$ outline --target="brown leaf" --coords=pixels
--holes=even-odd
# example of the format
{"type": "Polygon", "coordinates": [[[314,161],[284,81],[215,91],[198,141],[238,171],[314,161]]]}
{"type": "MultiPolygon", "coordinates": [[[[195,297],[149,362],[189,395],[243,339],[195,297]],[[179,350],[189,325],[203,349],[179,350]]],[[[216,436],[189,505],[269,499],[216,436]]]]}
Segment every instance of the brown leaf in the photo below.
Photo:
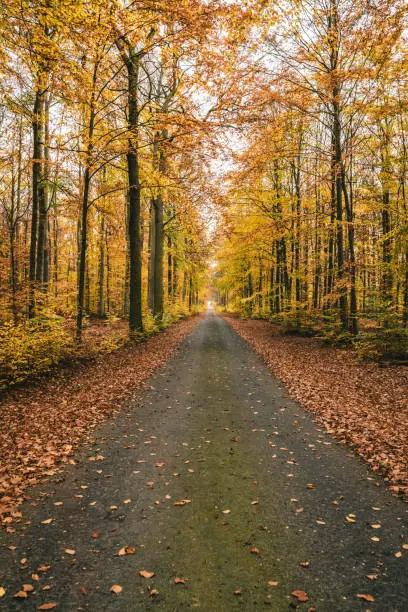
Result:
{"type": "Polygon", "coordinates": [[[292,595],[298,599],[298,601],[303,602],[309,601],[308,600],[308,596],[306,592],[301,590],[296,590],[292,592],[292,595]]]}
{"type": "Polygon", "coordinates": [[[298,564],[302,567],[306,568],[310,566],[310,562],[306,561],[307,562],[301,562],[298,564]]]}
{"type": "Polygon", "coordinates": [[[136,553],[136,548],[128,545],[119,550],[119,552],[114,556],[119,556],[132,555],[136,553]]]}
{"type": "Polygon", "coordinates": [[[268,585],[272,587],[274,587],[278,585],[280,583],[277,581],[270,580],[269,582],[268,580],[268,585]]]}
{"type": "Polygon", "coordinates": [[[184,499],[179,501],[174,502],[173,506],[183,506],[192,502],[188,499],[184,499]]]}
{"type": "Polygon", "coordinates": [[[140,576],[148,579],[152,578],[155,574],[155,572],[151,572],[144,570],[140,570],[139,573],[140,576]]]}
{"type": "Polygon", "coordinates": [[[186,583],[186,579],[184,578],[177,578],[177,577],[174,579],[174,583],[177,584],[184,584],[186,583]]]}
{"type": "Polygon", "coordinates": [[[251,553],[255,554],[259,554],[260,551],[259,550],[257,547],[252,547],[251,549],[251,553]]]}
{"type": "Polygon", "coordinates": [[[370,602],[374,602],[375,600],[373,596],[368,594],[362,594],[358,593],[360,594],[356,594],[356,597],[363,600],[370,602]]]}
{"type": "Polygon", "coordinates": [[[24,591],[20,591],[13,595],[14,598],[19,598],[24,599],[28,597],[26,592],[24,591]]]}
{"type": "Polygon", "coordinates": [[[123,589],[123,587],[119,585],[115,584],[111,586],[110,590],[112,593],[119,594],[123,589]]]}
{"type": "Polygon", "coordinates": [[[24,584],[23,586],[23,590],[26,592],[32,592],[34,590],[34,586],[30,584],[24,584]]]}
{"type": "Polygon", "coordinates": [[[76,551],[75,549],[64,549],[64,552],[67,554],[71,555],[75,555],[76,551]]]}
{"type": "Polygon", "coordinates": [[[49,602],[51,603],[46,603],[39,606],[38,610],[43,610],[41,611],[47,610],[51,610],[57,607],[58,604],[55,602],[49,602]]]}

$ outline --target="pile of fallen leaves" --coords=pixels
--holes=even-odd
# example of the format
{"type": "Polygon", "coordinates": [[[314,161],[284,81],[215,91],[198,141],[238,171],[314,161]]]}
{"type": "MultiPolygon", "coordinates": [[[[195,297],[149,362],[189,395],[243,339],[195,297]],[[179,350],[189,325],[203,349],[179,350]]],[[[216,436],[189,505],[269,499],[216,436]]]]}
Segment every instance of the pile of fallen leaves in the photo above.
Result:
{"type": "Polygon", "coordinates": [[[62,463],[73,462],[72,456],[79,443],[100,423],[113,414],[119,411],[123,402],[145,383],[154,369],[163,365],[185,337],[199,321],[196,316],[173,325],[161,333],[141,343],[128,345],[111,354],[102,356],[90,363],[83,363],[60,369],[53,376],[45,377],[26,387],[9,389],[0,405],[0,521],[9,528],[15,518],[21,518],[17,506],[23,502],[26,487],[38,484],[44,477],[53,475],[62,463]]]}
{"type": "Polygon", "coordinates": [[[332,434],[341,442],[351,444],[358,454],[368,463],[374,471],[385,476],[392,490],[408,499],[408,368],[400,367],[381,368],[378,364],[359,360],[354,351],[330,347],[315,339],[284,336],[278,326],[265,321],[244,320],[236,318],[226,318],[232,327],[247,341],[264,360],[271,371],[284,383],[292,397],[317,416],[318,421],[324,424],[326,431],[332,434]]]}

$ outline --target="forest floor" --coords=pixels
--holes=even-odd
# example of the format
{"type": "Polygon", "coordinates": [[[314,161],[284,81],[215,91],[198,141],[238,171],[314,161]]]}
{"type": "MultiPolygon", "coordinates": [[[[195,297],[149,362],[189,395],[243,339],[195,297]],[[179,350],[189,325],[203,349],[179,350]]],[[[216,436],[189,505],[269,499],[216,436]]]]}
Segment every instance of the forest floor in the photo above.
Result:
{"type": "MultiPolygon", "coordinates": [[[[148,343],[139,347],[137,374],[127,359],[123,369],[112,362],[102,370],[94,395],[94,385],[80,393],[62,396],[60,418],[68,411],[71,423],[97,403],[106,382],[106,405],[116,416],[93,430],[92,435],[62,470],[50,475],[49,480],[29,489],[30,500],[21,507],[23,516],[0,533],[0,609],[9,612],[24,610],[98,611],[153,610],[179,611],[200,608],[207,612],[220,612],[269,606],[275,612],[301,609],[310,612],[345,612],[360,611],[403,612],[408,608],[408,505],[390,494],[381,478],[314,422],[312,415],[291,400],[254,351],[234,332],[224,319],[211,313],[194,326],[195,321],[186,321],[148,342],[156,345],[155,357],[149,357],[148,343]],[[133,387],[135,377],[142,377],[169,354],[167,344],[176,342],[190,330],[176,355],[153,373],[144,389],[122,396],[120,377],[133,387]]],[[[46,418],[47,405],[31,417],[31,435],[36,435],[36,419],[46,418]]]]}
{"type": "Polygon", "coordinates": [[[334,434],[338,441],[347,443],[367,462],[374,471],[384,476],[393,492],[408,497],[408,367],[399,366],[381,367],[376,362],[361,361],[353,350],[333,348],[316,339],[284,335],[280,327],[266,321],[226,317],[229,323],[255,350],[261,356],[272,373],[285,384],[291,396],[315,415],[329,433],[334,434]]]}
{"type": "Polygon", "coordinates": [[[0,523],[6,524],[9,531],[13,529],[12,523],[22,517],[17,507],[24,501],[26,487],[35,485],[46,477],[52,476],[60,464],[74,462],[72,456],[81,441],[92,435],[94,428],[120,409],[120,404],[147,381],[154,369],[164,364],[183,339],[198,322],[199,317],[193,317],[174,324],[162,332],[139,343],[129,343],[108,354],[104,352],[107,343],[124,342],[126,331],[123,322],[107,329],[104,324],[88,325],[84,333],[83,360],[56,367],[47,374],[5,391],[0,406],[0,523]]]}

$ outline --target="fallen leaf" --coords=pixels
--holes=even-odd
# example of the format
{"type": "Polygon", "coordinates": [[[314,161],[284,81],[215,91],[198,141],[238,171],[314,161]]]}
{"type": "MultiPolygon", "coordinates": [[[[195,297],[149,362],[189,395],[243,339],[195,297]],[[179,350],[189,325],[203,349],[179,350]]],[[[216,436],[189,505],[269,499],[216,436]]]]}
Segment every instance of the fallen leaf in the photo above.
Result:
{"type": "Polygon", "coordinates": [[[253,547],[252,549],[251,547],[251,553],[255,554],[259,554],[260,551],[259,550],[257,547],[253,547]]]}
{"type": "Polygon", "coordinates": [[[110,590],[112,593],[119,594],[123,589],[123,587],[119,585],[115,584],[111,586],[110,590]]]}
{"type": "Polygon", "coordinates": [[[253,500],[252,502],[251,500],[251,505],[256,505],[260,502],[257,500],[253,500]]]}
{"type": "Polygon", "coordinates": [[[225,509],[227,510],[222,510],[222,513],[227,515],[230,514],[231,514],[231,510],[229,509],[225,509]]]}
{"type": "Polygon", "coordinates": [[[76,551],[75,549],[64,549],[64,552],[67,554],[71,555],[75,555],[76,551]]]}
{"type": "Polygon", "coordinates": [[[19,598],[23,599],[28,597],[27,593],[24,591],[20,591],[13,595],[14,598],[19,598]]]}
{"type": "Polygon", "coordinates": [[[155,574],[155,572],[151,572],[144,570],[140,570],[139,573],[140,576],[148,579],[152,578],[155,574]]]}
{"type": "Polygon", "coordinates": [[[399,552],[396,552],[394,556],[398,558],[400,558],[402,556],[402,552],[401,551],[397,551],[399,552]]]}
{"type": "Polygon", "coordinates": [[[302,567],[306,568],[310,566],[310,562],[306,561],[307,562],[301,562],[298,564],[302,567]]]}
{"type": "Polygon", "coordinates": [[[370,574],[372,575],[367,575],[367,578],[370,580],[376,580],[378,577],[378,575],[374,574],[370,574]]]}
{"type": "Polygon", "coordinates": [[[99,537],[99,533],[98,531],[94,531],[91,533],[91,537],[94,538],[94,539],[99,537]]]}
{"type": "Polygon", "coordinates": [[[306,592],[301,590],[296,590],[292,592],[292,595],[298,599],[298,601],[303,602],[309,601],[308,600],[308,596],[306,592]]]}
{"type": "Polygon", "coordinates": [[[4,596],[6,594],[6,590],[2,587],[0,587],[0,598],[4,596]]]}
{"type": "Polygon", "coordinates": [[[26,592],[32,592],[34,590],[34,586],[30,584],[24,584],[23,586],[23,590],[26,592]]]}
{"type": "Polygon", "coordinates": [[[376,529],[377,529],[381,528],[381,524],[371,524],[371,528],[376,529]]]}
{"type": "Polygon", "coordinates": [[[159,595],[161,593],[157,590],[155,589],[151,589],[149,593],[149,597],[154,597],[159,595]]]}
{"type": "Polygon", "coordinates": [[[186,583],[186,579],[184,578],[177,578],[177,577],[174,579],[174,583],[177,584],[184,584],[186,583]]]}
{"type": "Polygon", "coordinates": [[[179,501],[174,502],[173,506],[183,506],[192,502],[190,501],[192,500],[184,499],[179,501]]]}
{"type": "Polygon", "coordinates": [[[232,593],[236,596],[240,596],[242,593],[241,589],[238,589],[236,590],[232,593]]]}
{"type": "Polygon", "coordinates": [[[375,600],[373,596],[368,594],[356,594],[356,597],[363,600],[370,602],[374,602],[375,600]]]}
{"type": "Polygon", "coordinates": [[[312,489],[316,488],[316,485],[311,483],[308,483],[306,486],[307,489],[312,489]]]}
{"type": "Polygon", "coordinates": [[[132,555],[136,553],[136,548],[128,545],[119,550],[119,552],[114,556],[119,556],[132,555]]]}
{"type": "Polygon", "coordinates": [[[268,580],[268,585],[272,587],[274,587],[278,585],[279,584],[278,581],[276,581],[270,580],[269,582],[268,580]]]}
{"type": "Polygon", "coordinates": [[[41,524],[48,524],[53,523],[51,522],[55,519],[52,518],[48,518],[50,519],[47,519],[43,521],[41,521],[41,524]]]}
{"type": "Polygon", "coordinates": [[[46,603],[39,606],[38,610],[51,610],[57,607],[58,604],[55,602],[49,602],[51,603],[46,603]]]}

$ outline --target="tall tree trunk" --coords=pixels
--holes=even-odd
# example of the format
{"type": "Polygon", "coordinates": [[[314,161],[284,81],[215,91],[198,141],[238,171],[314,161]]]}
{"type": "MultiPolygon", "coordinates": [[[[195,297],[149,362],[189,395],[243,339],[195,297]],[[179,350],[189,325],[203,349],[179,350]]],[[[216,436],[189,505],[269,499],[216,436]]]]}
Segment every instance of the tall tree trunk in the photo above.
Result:
{"type": "Polygon", "coordinates": [[[350,265],[350,329],[353,334],[357,336],[358,330],[357,301],[356,282],[356,266],[355,247],[354,224],[353,202],[352,195],[352,191],[350,191],[350,197],[347,189],[347,185],[345,177],[344,165],[342,168],[342,183],[347,219],[347,225],[350,265]]]}
{"type": "Polygon", "coordinates": [[[170,235],[168,235],[167,242],[167,291],[169,299],[170,300],[172,293],[173,278],[172,277],[173,272],[172,259],[172,239],[170,235]]]}
{"type": "Polygon", "coordinates": [[[148,279],[148,306],[152,313],[154,313],[154,286],[155,264],[155,253],[156,241],[155,237],[156,223],[156,213],[154,199],[152,197],[150,205],[150,213],[149,236],[149,256],[148,279]]]}
{"type": "Polygon", "coordinates": [[[32,188],[32,201],[31,224],[30,250],[29,267],[29,293],[28,314],[31,319],[35,313],[35,289],[37,258],[38,223],[39,205],[39,194],[42,177],[43,149],[43,122],[45,95],[44,79],[41,73],[38,73],[37,78],[32,124],[33,136],[32,188]]]}
{"type": "Polygon", "coordinates": [[[127,155],[127,162],[129,189],[128,196],[128,230],[129,252],[129,328],[131,336],[143,331],[142,310],[142,256],[140,219],[141,215],[141,192],[138,145],[139,135],[139,119],[138,96],[139,74],[139,56],[132,48],[129,52],[129,58],[126,65],[128,73],[128,120],[130,136],[129,141],[129,149],[127,155]]]}
{"type": "Polygon", "coordinates": [[[340,316],[341,324],[343,329],[347,328],[348,319],[347,312],[347,292],[345,284],[343,227],[343,199],[342,194],[343,190],[342,167],[342,151],[341,134],[340,111],[338,103],[339,89],[335,87],[333,93],[333,124],[334,150],[335,183],[336,199],[336,233],[337,255],[337,277],[339,298],[340,316]]]}
{"type": "Polygon", "coordinates": [[[101,213],[100,230],[99,258],[98,291],[98,317],[105,317],[104,289],[105,279],[105,218],[104,213],[101,213]]]}
{"type": "Polygon", "coordinates": [[[48,219],[48,177],[49,171],[48,167],[49,157],[49,95],[45,92],[42,111],[40,116],[41,128],[41,133],[43,140],[41,144],[42,148],[43,156],[41,168],[41,177],[38,188],[38,230],[37,251],[36,280],[39,288],[44,291],[47,280],[49,279],[45,279],[45,272],[48,267],[46,261],[48,257],[48,239],[47,235],[48,219]]]}
{"type": "Polygon", "coordinates": [[[164,246],[163,217],[163,202],[161,194],[159,194],[154,203],[155,215],[154,219],[155,225],[155,229],[154,236],[155,240],[154,259],[154,315],[160,319],[163,317],[163,268],[164,246]]]}
{"type": "Polygon", "coordinates": [[[92,157],[94,148],[93,139],[95,123],[95,109],[96,85],[98,66],[98,62],[95,61],[93,73],[91,99],[90,99],[89,122],[88,126],[86,160],[83,183],[83,188],[81,218],[80,239],[79,258],[77,308],[76,337],[78,342],[82,342],[82,333],[84,313],[85,283],[87,257],[86,256],[88,236],[88,224],[89,192],[92,175],[91,174],[92,157]]]}

